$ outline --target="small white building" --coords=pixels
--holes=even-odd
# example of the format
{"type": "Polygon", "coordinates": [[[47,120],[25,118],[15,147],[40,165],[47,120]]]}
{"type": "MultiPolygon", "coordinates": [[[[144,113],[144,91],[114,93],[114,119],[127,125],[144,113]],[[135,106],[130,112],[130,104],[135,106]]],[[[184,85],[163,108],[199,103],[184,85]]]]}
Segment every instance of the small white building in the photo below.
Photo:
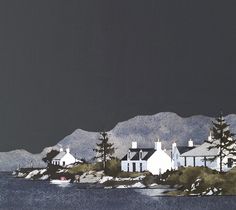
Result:
{"type": "Polygon", "coordinates": [[[162,149],[161,143],[158,139],[158,142],[155,142],[155,147],[153,148],[138,148],[137,146],[137,142],[132,142],[132,146],[129,150],[127,154],[121,159],[121,169],[122,171],[131,172],[139,172],[148,171],[155,175],[161,174],[167,171],[167,170],[171,170],[171,157],[163,150],[162,149]]]}
{"type": "Polygon", "coordinates": [[[61,147],[59,154],[55,156],[52,160],[52,164],[55,165],[66,166],[77,162],[78,160],[70,153],[70,149],[68,148],[64,151],[61,147]]]}

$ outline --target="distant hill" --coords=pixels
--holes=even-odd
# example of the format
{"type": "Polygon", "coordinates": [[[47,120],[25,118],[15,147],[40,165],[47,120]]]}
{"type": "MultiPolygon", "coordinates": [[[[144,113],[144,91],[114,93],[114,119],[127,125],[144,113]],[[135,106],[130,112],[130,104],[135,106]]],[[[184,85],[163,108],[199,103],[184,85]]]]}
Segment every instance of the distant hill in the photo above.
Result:
{"type": "MultiPolygon", "coordinates": [[[[117,149],[116,152],[116,156],[121,157],[125,154],[130,146],[132,141],[137,141],[139,146],[148,147],[154,147],[154,142],[159,138],[163,143],[163,147],[170,148],[172,142],[175,141],[179,145],[186,145],[188,140],[192,138],[195,144],[200,144],[205,140],[209,134],[209,131],[212,126],[212,118],[205,116],[199,115],[183,118],[174,113],[168,112],[164,112],[153,115],[147,116],[138,116],[123,122],[118,123],[112,130],[108,132],[111,140],[117,149]]],[[[19,164],[26,167],[30,166],[32,160],[33,166],[41,166],[45,164],[41,160],[44,155],[53,148],[59,149],[60,145],[64,147],[70,146],[72,155],[76,153],[76,157],[80,158],[84,158],[87,160],[91,159],[95,155],[92,149],[95,148],[99,136],[99,132],[90,132],[78,129],[71,134],[67,136],[52,147],[47,147],[39,154],[32,154],[24,150],[16,150],[8,152],[0,152],[0,171],[14,170],[19,164]]],[[[226,120],[231,126],[232,132],[236,133],[236,117],[235,113],[230,115],[226,116],[226,120]]]]}

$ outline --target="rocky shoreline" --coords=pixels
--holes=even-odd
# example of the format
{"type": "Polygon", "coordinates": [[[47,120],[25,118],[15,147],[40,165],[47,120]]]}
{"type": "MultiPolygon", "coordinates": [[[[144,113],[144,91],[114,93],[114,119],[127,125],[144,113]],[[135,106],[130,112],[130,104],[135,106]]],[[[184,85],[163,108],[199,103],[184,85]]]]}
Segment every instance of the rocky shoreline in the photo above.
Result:
{"type": "Polygon", "coordinates": [[[68,169],[63,169],[59,170],[52,176],[47,169],[43,168],[44,169],[22,170],[17,170],[12,173],[13,176],[17,178],[22,178],[30,180],[51,181],[49,182],[53,183],[61,184],[72,183],[77,183],[86,188],[96,188],[113,189],[115,188],[120,189],[124,188],[141,189],[146,189],[144,188],[153,189],[165,189],[165,192],[174,191],[169,185],[160,185],[156,183],[145,183],[145,175],[141,175],[136,177],[118,177],[108,176],[104,174],[104,171],[90,171],[86,172],[81,175],[73,175],[70,177],[68,177],[68,169]],[[59,177],[56,179],[53,177],[59,177]],[[53,182],[57,180],[59,182],[53,182]]]}
{"type": "Polygon", "coordinates": [[[103,170],[90,170],[72,174],[70,168],[66,168],[54,170],[46,168],[36,169],[32,169],[32,168],[17,170],[13,172],[13,176],[17,178],[22,178],[30,180],[37,180],[54,182],[59,184],[68,183],[76,183],[85,188],[97,188],[112,189],[116,188],[149,189],[163,189],[163,195],[180,196],[199,196],[222,195],[235,195],[236,193],[235,189],[236,168],[232,169],[228,172],[221,173],[204,167],[188,167],[182,168],[176,171],[170,171],[160,176],[154,176],[147,172],[139,173],[134,173],[121,172],[114,176],[106,175],[103,170]]]}

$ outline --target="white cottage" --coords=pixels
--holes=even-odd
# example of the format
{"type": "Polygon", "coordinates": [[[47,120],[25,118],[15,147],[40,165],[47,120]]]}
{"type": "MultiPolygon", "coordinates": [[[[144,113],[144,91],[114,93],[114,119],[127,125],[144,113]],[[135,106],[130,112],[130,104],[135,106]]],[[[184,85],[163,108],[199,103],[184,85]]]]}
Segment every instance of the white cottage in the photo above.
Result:
{"type": "Polygon", "coordinates": [[[70,150],[68,147],[64,152],[62,148],[61,147],[59,154],[55,156],[52,160],[52,164],[55,165],[66,166],[74,163],[78,161],[70,152],[70,150]]]}
{"type": "Polygon", "coordinates": [[[171,170],[171,159],[169,155],[161,148],[161,142],[159,142],[161,141],[155,142],[155,147],[153,148],[138,148],[137,146],[137,142],[132,142],[132,146],[129,150],[127,154],[122,158],[121,163],[121,169],[122,171],[131,172],[137,172],[148,171],[155,175],[161,174],[167,171],[167,170],[171,170]]]}

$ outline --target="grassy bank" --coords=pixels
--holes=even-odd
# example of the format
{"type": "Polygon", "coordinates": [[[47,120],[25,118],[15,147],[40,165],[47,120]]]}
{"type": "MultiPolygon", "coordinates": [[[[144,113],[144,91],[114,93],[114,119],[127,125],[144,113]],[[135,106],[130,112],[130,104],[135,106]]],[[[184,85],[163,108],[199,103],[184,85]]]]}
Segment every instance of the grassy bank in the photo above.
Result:
{"type": "Polygon", "coordinates": [[[184,168],[180,168],[179,170],[169,172],[163,175],[167,177],[162,183],[167,184],[171,186],[177,187],[177,191],[170,193],[173,195],[236,195],[236,168],[231,169],[230,171],[221,173],[215,170],[212,170],[208,168],[202,167],[188,167],[184,168]]]}

